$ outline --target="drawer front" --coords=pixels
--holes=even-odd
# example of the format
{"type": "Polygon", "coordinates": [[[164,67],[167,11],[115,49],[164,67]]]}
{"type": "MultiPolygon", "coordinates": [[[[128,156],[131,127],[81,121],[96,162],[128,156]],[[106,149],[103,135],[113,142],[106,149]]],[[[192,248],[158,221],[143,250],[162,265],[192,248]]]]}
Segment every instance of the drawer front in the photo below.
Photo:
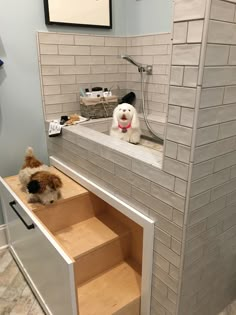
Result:
{"type": "Polygon", "coordinates": [[[53,238],[49,234],[35,217],[30,212],[5,183],[4,180],[0,179],[1,197],[5,219],[6,219],[8,239],[10,248],[23,270],[40,299],[49,314],[60,315],[70,314],[74,315],[77,314],[74,279],[73,261],[65,255],[53,238]]]}

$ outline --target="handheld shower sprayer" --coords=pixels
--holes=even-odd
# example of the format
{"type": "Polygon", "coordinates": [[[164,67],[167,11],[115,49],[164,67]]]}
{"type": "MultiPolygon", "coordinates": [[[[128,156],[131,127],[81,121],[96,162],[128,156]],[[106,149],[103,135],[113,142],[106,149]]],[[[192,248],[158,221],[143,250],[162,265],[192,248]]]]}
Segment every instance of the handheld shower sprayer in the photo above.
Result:
{"type": "Polygon", "coordinates": [[[121,58],[126,60],[135,66],[138,67],[138,71],[141,72],[145,72],[149,75],[153,74],[152,73],[152,65],[144,65],[135,61],[131,56],[127,55],[123,54],[125,55],[121,55],[121,58]]]}
{"type": "Polygon", "coordinates": [[[141,90],[142,100],[141,105],[142,103],[142,108],[144,120],[146,124],[147,128],[152,135],[159,141],[157,142],[163,143],[163,141],[162,137],[155,132],[152,128],[148,120],[145,105],[144,84],[144,78],[143,80],[144,75],[144,71],[147,75],[151,75],[152,74],[153,66],[151,65],[144,65],[135,61],[131,56],[127,55],[123,54],[125,55],[121,55],[121,58],[126,60],[138,68],[139,73],[140,71],[141,79],[141,90]]]}

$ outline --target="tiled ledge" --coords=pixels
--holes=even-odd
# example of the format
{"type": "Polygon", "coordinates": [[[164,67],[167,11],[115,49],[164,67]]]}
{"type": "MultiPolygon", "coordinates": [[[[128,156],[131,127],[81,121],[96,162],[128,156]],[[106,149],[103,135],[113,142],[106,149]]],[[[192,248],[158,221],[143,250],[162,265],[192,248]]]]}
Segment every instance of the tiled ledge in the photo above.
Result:
{"type": "Polygon", "coordinates": [[[163,153],[158,151],[153,152],[153,151],[141,146],[134,145],[118,139],[114,138],[102,133],[80,125],[76,125],[74,126],[64,127],[62,133],[72,133],[95,143],[105,146],[114,151],[123,155],[127,155],[129,157],[134,158],[142,162],[149,164],[158,168],[162,168],[163,153]]]}
{"type": "MultiPolygon", "coordinates": [[[[111,137],[103,133],[81,125],[77,124],[78,125],[64,127],[62,128],[63,138],[65,138],[69,141],[79,144],[80,139],[83,140],[87,140],[91,144],[104,146],[109,149],[113,151],[144,163],[151,165],[160,169],[162,168],[163,152],[155,151],[149,149],[145,147],[140,146],[131,144],[121,140],[111,137]],[[78,137],[76,140],[76,135],[78,137]]],[[[108,122],[107,118],[103,119],[98,119],[94,122],[95,121],[89,121],[85,124],[94,124],[99,123],[99,125],[102,123],[107,124],[108,122]]],[[[47,133],[49,122],[45,122],[47,133]]],[[[106,126],[103,128],[107,128],[106,126]]]]}
{"type": "MultiPolygon", "coordinates": [[[[147,115],[147,119],[153,131],[162,139],[164,138],[165,129],[166,125],[166,113],[160,113],[156,114],[151,114],[147,115]]],[[[88,125],[88,127],[99,132],[102,132],[108,134],[108,129],[109,131],[112,122],[112,118],[110,116],[109,118],[95,119],[84,122],[82,125],[88,125]]],[[[152,137],[151,133],[149,132],[145,122],[143,114],[139,113],[141,114],[138,114],[142,131],[142,134],[146,136],[152,137]]]]}

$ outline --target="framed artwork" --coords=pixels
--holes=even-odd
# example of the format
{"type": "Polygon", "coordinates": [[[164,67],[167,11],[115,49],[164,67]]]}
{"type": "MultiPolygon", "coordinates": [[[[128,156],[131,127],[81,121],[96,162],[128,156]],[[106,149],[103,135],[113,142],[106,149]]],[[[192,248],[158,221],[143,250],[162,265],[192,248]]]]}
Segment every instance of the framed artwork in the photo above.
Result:
{"type": "Polygon", "coordinates": [[[56,24],[64,25],[77,26],[105,28],[112,29],[112,0],[44,0],[45,21],[47,25],[51,25],[56,24]]]}

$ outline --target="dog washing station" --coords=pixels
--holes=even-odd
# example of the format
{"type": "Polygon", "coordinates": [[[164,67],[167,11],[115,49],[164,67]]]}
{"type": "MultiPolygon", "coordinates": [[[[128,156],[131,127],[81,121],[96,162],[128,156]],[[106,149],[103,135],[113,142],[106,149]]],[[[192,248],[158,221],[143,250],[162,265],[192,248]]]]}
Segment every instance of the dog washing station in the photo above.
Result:
{"type": "MultiPolygon", "coordinates": [[[[39,33],[40,52],[39,61],[42,75],[43,99],[46,120],[54,119],[66,113],[68,92],[72,100],[77,100],[77,94],[72,92],[78,85],[87,86],[90,82],[93,87],[98,82],[106,85],[109,79],[125,91],[134,90],[139,98],[140,84],[135,68],[116,56],[127,53],[141,62],[154,65],[152,83],[163,81],[150,86],[146,96],[154,102],[157,90],[164,92],[158,94],[158,100],[163,100],[162,114],[166,116],[163,152],[124,142],[107,135],[111,121],[107,119],[96,121],[92,120],[82,124],[64,128],[60,137],[48,137],[48,147],[53,165],[68,175],[76,173],[75,181],[109,204],[112,200],[104,199],[107,194],[126,207],[134,209],[136,213],[154,222],[154,238],[148,241],[149,246],[153,245],[153,253],[145,257],[149,262],[151,274],[147,301],[143,296],[145,289],[142,282],[140,291],[141,301],[140,315],[216,315],[231,301],[235,298],[235,225],[235,127],[235,68],[233,60],[235,25],[230,14],[222,16],[224,12],[235,12],[236,6],[232,1],[199,0],[189,1],[175,1],[172,50],[170,34],[160,34],[125,38],[112,36],[103,36],[57,33],[39,33]],[[72,66],[68,67],[60,62],[82,62],[81,58],[72,54],[84,50],[89,54],[89,69],[72,66]],[[59,53],[53,57],[46,55],[45,45],[56,45],[59,52],[71,52],[70,58],[62,59],[59,53]],[[58,84],[65,93],[54,96],[44,94],[59,88],[54,86],[58,84]],[[95,61],[104,62],[103,66],[93,64],[96,52],[102,52],[95,61]],[[83,69],[90,74],[76,74],[83,69]],[[226,9],[219,11],[219,4],[226,9]],[[167,55],[157,55],[161,51],[167,55]],[[73,71],[72,75],[68,76],[68,71],[73,71]],[[158,70],[163,72],[159,78],[158,70]],[[148,305],[149,309],[143,309],[148,305]]],[[[143,259],[147,244],[143,239],[143,259]]],[[[142,262],[142,278],[145,272],[145,264],[142,262]]],[[[122,207],[116,205],[115,209],[122,212],[122,207]]],[[[125,211],[125,215],[130,219],[130,211],[125,211]]],[[[151,116],[162,116],[152,111],[151,116]]],[[[158,101],[154,108],[161,108],[158,101]]],[[[48,135],[48,124],[46,124],[46,135],[48,135]]]]}
{"type": "Polygon", "coordinates": [[[53,205],[34,208],[25,201],[17,185],[17,177],[1,179],[1,193],[8,230],[10,249],[46,312],[55,315],[75,314],[86,315],[216,315],[235,298],[236,286],[235,256],[236,228],[235,205],[236,170],[235,159],[236,146],[235,71],[235,1],[219,0],[177,0],[175,4],[173,19],[173,35],[168,33],[129,37],[85,35],[70,33],[40,32],[38,36],[41,79],[47,141],[51,167],[62,177],[64,184],[63,199],[53,205]],[[149,114],[158,124],[162,118],[164,141],[163,150],[154,150],[142,145],[134,145],[108,136],[111,118],[92,120],[73,126],[63,127],[62,134],[56,137],[48,137],[48,121],[79,110],[79,87],[113,84],[125,93],[133,89],[140,100],[140,84],[135,68],[116,56],[127,53],[143,63],[153,64],[153,75],[147,93],[151,110],[149,114]]]}

